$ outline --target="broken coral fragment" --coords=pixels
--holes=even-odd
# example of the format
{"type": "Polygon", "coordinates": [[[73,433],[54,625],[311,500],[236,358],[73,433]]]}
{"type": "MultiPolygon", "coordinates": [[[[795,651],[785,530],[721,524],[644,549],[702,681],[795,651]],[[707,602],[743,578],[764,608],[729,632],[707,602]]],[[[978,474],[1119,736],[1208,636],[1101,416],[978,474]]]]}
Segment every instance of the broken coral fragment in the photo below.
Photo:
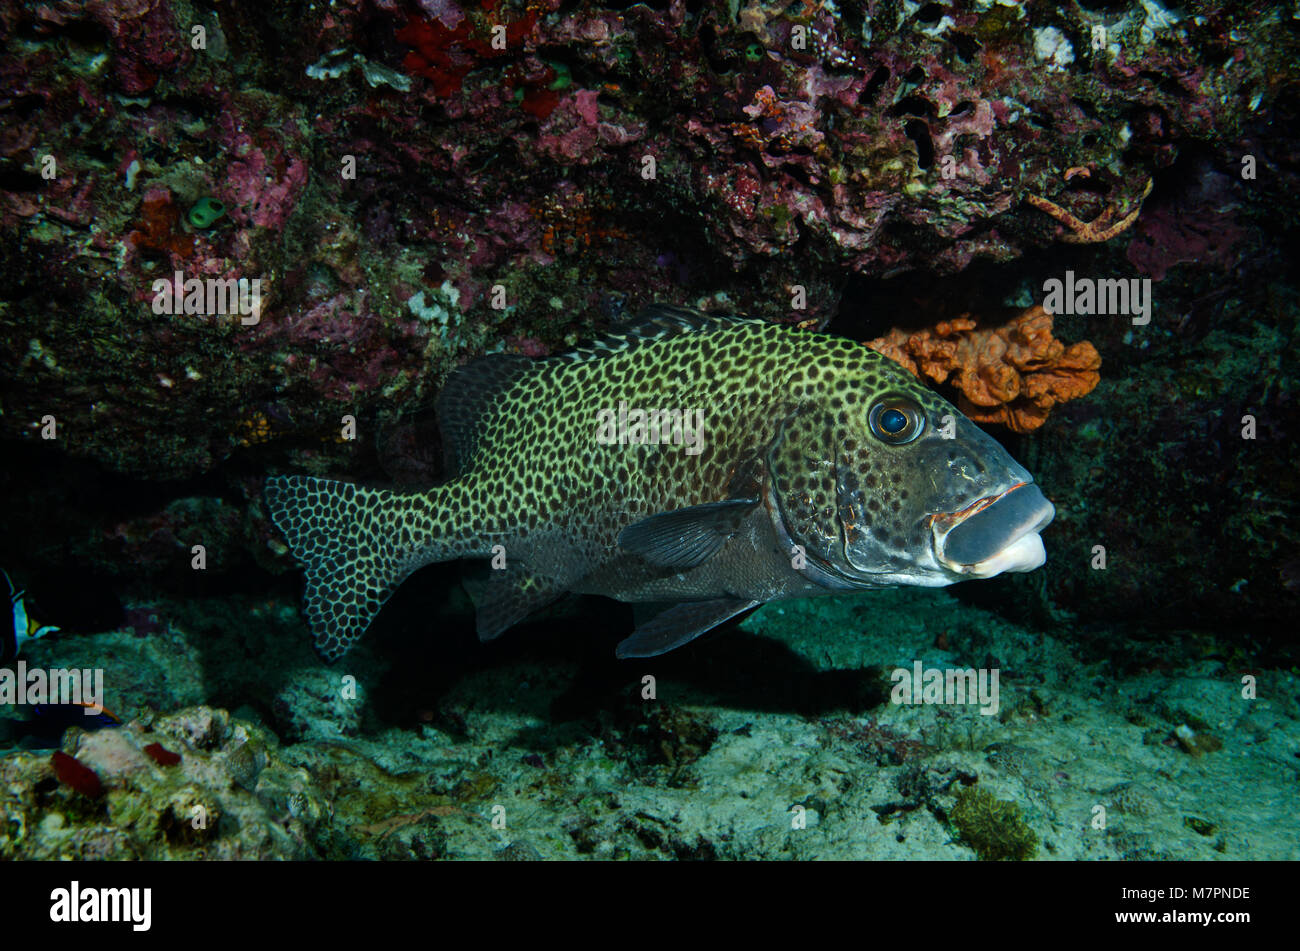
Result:
{"type": "Polygon", "coordinates": [[[915,331],[895,329],[867,345],[919,375],[940,383],[949,379],[960,392],[959,409],[976,422],[1001,423],[1017,433],[1029,432],[1042,425],[1053,405],[1091,393],[1099,381],[1100,356],[1094,346],[1086,341],[1067,345],[1052,336],[1053,316],[1039,305],[1026,310],[1002,327],[982,329],[966,315],[938,323],[934,328],[915,331]]]}

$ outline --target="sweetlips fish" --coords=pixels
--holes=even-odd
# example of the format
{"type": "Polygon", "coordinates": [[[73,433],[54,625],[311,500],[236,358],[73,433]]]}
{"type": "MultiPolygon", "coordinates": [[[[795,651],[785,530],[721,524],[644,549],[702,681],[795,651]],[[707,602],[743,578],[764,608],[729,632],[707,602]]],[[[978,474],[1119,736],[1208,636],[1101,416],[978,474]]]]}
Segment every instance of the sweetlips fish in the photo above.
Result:
{"type": "Polygon", "coordinates": [[[301,475],[270,477],[264,491],[269,513],[305,570],[305,611],[318,650],[328,661],[341,657],[356,643],[395,587],[424,564],[462,558],[492,559],[488,579],[474,594],[479,637],[491,639],[566,592],[595,593],[626,601],[672,603],[618,644],[619,657],[650,657],[678,647],[746,609],[774,600],[900,585],[936,586],[1036,568],[1046,560],[1040,533],[1055,511],[1028,473],[997,442],[901,367],[858,342],[760,321],[656,304],[629,328],[576,352],[540,359],[496,354],[453,370],[437,402],[451,479],[424,491],[396,491],[301,475]]]}

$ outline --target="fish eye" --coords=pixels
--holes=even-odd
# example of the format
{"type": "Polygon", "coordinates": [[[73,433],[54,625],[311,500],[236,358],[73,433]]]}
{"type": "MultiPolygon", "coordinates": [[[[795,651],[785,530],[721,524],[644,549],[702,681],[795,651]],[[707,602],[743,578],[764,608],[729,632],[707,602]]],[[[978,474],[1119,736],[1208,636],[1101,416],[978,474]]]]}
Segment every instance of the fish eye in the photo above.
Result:
{"type": "Polygon", "coordinates": [[[869,429],[877,438],[891,445],[903,445],[917,438],[925,428],[925,419],[917,404],[909,398],[901,395],[889,395],[879,400],[871,407],[868,417],[869,429]]]}

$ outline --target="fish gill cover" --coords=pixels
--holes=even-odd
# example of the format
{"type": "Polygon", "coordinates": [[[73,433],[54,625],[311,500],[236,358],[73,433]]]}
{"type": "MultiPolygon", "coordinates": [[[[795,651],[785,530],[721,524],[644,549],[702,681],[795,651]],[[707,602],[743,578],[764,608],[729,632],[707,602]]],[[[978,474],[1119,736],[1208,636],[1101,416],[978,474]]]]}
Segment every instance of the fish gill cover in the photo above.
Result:
{"type": "Polygon", "coordinates": [[[1295,219],[1300,185],[1300,41],[1292,5],[1266,2],[661,2],[366,0],[304,5],[178,0],[61,0],[0,7],[0,562],[12,582],[0,664],[0,858],[1295,858],[1297,552],[1295,219]]]}

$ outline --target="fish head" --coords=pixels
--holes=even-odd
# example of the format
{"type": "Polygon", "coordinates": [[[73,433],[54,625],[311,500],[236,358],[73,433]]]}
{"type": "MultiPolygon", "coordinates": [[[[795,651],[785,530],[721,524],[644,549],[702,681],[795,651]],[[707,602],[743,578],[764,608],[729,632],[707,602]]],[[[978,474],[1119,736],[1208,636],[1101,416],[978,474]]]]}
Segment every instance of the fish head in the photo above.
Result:
{"type": "Polygon", "coordinates": [[[847,589],[898,585],[941,586],[962,580],[1033,570],[1046,561],[1039,532],[1053,519],[1055,510],[1022,466],[998,443],[948,402],[920,385],[903,368],[887,361],[864,374],[829,389],[828,398],[801,404],[783,420],[768,459],[770,473],[768,507],[795,568],[824,587],[847,589]]]}

